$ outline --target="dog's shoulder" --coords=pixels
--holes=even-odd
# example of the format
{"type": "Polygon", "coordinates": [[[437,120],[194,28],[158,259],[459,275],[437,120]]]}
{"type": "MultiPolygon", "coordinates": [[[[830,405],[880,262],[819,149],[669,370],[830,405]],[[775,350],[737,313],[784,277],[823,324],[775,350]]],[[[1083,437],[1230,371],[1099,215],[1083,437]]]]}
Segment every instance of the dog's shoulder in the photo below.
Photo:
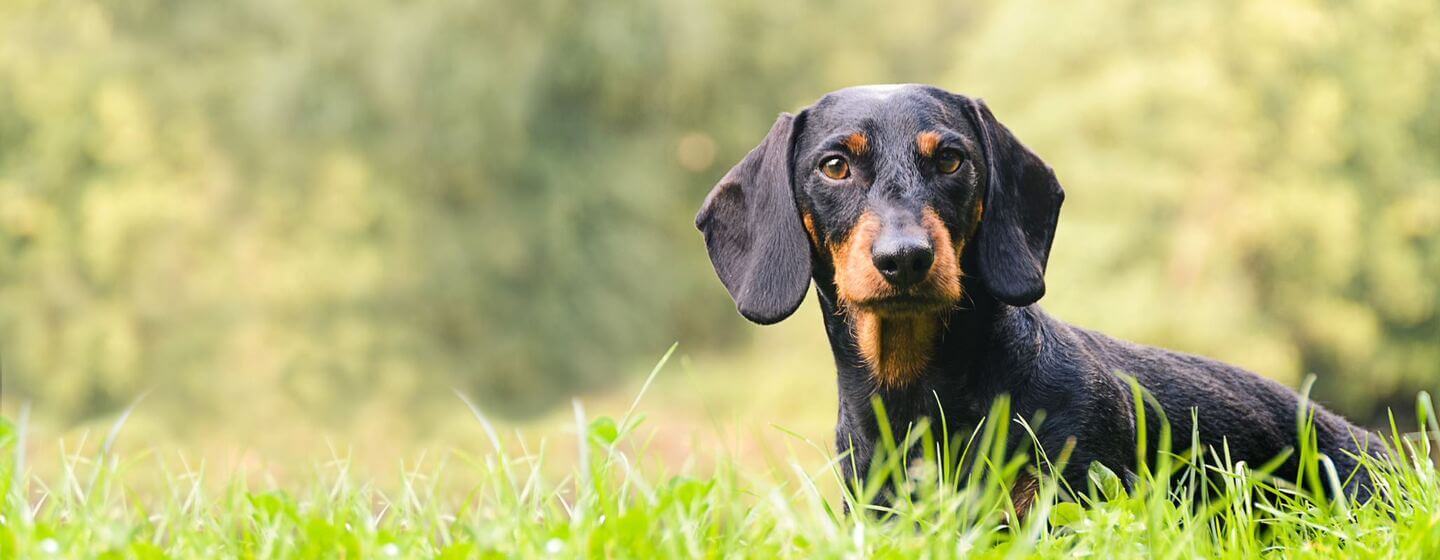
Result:
{"type": "Polygon", "coordinates": [[[1299,398],[1294,390],[1276,381],[1241,367],[1208,357],[1124,340],[1090,329],[1051,319],[1056,325],[1051,329],[1064,333],[1070,344],[1080,350],[1068,355],[1093,362],[1095,368],[1122,380],[1130,376],[1168,408],[1209,410],[1217,416],[1229,416],[1241,412],[1248,417],[1258,413],[1279,415],[1275,419],[1288,421],[1293,417],[1299,398]]]}

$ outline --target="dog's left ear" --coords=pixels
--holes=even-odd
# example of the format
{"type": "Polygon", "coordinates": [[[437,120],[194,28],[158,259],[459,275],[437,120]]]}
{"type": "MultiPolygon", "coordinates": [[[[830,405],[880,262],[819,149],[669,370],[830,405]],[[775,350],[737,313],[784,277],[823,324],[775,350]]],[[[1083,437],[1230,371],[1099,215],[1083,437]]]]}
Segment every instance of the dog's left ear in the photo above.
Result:
{"type": "Polygon", "coordinates": [[[1010,131],[996,119],[982,100],[963,99],[973,128],[981,135],[987,178],[983,215],[976,237],[979,274],[987,289],[1000,301],[1015,306],[1028,306],[1045,294],[1044,274],[1064,195],[1063,190],[1052,170],[1035,154],[1018,141],[1010,131]]]}
{"type": "Polygon", "coordinates": [[[741,315],[758,324],[773,324],[791,315],[803,300],[811,278],[810,247],[793,194],[791,154],[794,135],[804,117],[804,111],[797,117],[787,114],[780,115],[763,141],[723,177],[706,198],[696,218],[696,226],[703,234],[714,269],[734,300],[741,315]]]}

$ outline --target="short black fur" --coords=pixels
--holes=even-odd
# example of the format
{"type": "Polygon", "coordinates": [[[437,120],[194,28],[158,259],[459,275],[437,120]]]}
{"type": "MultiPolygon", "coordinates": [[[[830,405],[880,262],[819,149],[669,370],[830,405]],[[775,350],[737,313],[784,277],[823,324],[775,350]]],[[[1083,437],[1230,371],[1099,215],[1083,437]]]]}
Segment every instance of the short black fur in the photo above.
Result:
{"type": "Polygon", "coordinates": [[[772,324],[790,315],[800,304],[810,281],[811,267],[807,238],[800,224],[790,181],[792,132],[796,118],[788,114],[781,114],[764,140],[724,177],[705,201],[696,219],[696,226],[703,232],[714,268],[735,301],[742,316],[759,324],[772,324]]]}

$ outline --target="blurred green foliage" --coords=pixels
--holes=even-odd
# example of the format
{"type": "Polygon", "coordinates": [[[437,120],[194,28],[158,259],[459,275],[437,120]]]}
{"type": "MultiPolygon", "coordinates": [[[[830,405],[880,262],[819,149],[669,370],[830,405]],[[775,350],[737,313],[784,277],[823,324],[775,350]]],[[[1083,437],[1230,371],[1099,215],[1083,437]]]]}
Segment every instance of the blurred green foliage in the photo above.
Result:
{"type": "Polygon", "coordinates": [[[1293,383],[1306,372],[1320,374],[1319,397],[1362,416],[1440,379],[1440,5],[1430,0],[1349,3],[1314,0],[1191,2],[1112,0],[884,4],[661,1],[603,3],[542,0],[121,2],[16,0],[0,4],[0,357],[7,403],[25,399],[70,420],[111,412],[153,388],[151,407],[218,418],[263,412],[269,399],[290,401],[323,418],[344,419],[361,402],[380,398],[423,417],[425,404],[459,386],[512,415],[536,412],[578,390],[602,386],[677,340],[691,349],[736,343],[748,332],[713,277],[690,219],[709,185],[762,136],[778,111],[795,109],[834,88],[869,82],[926,82],[986,98],[1001,118],[1055,167],[1070,193],[1052,258],[1046,307],[1065,319],[1131,339],[1214,355],[1293,383]]]}

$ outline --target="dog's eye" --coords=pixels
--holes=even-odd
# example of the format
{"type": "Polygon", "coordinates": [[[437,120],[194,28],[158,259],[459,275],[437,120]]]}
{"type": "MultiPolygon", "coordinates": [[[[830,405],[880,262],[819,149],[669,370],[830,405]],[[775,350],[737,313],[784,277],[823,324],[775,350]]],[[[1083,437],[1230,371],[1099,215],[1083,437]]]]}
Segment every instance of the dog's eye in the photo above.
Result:
{"type": "Polygon", "coordinates": [[[946,149],[938,153],[934,159],[937,169],[944,174],[952,174],[958,170],[963,160],[963,156],[958,151],[951,149],[946,149]]]}
{"type": "Polygon", "coordinates": [[[831,156],[821,161],[819,168],[824,175],[833,180],[840,180],[849,177],[849,169],[846,160],[838,156],[831,156]]]}

